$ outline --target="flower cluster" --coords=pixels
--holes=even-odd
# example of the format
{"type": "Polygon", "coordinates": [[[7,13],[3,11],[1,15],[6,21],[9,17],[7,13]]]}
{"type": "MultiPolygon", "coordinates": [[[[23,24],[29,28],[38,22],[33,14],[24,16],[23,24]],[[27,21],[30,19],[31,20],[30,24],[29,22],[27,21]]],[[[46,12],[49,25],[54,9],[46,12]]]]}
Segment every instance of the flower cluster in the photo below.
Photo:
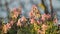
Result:
{"type": "Polygon", "coordinates": [[[37,17],[37,19],[40,18],[40,13],[36,6],[34,5],[33,4],[32,9],[29,14],[30,17],[32,18],[32,17],[36,19],[37,17]]]}
{"type": "Polygon", "coordinates": [[[22,24],[25,24],[27,20],[24,16],[20,18],[17,23],[17,26],[21,26],[20,27],[24,25],[22,24]]]}
{"type": "MultiPolygon", "coordinates": [[[[15,8],[11,11],[11,13],[10,13],[10,18],[12,19],[9,21],[10,22],[6,24],[3,26],[3,31],[4,33],[7,33],[8,30],[12,28],[11,26],[13,26],[13,24],[15,24],[16,23],[17,27],[20,27],[21,28],[23,27],[24,28],[23,26],[25,26],[26,28],[28,28],[29,31],[29,27],[31,26],[32,29],[31,30],[30,33],[32,30],[37,31],[38,33],[45,34],[45,30],[47,30],[48,27],[48,25],[46,24],[46,21],[48,21],[51,18],[51,15],[50,14],[44,14],[42,15],[40,14],[40,12],[38,9],[35,5],[32,6],[32,8],[29,14],[29,18],[27,19],[25,16],[23,16],[21,18],[19,17],[21,15],[21,10],[22,10],[21,7],[20,8],[15,8]],[[28,27],[25,25],[28,24],[28,27]],[[40,28],[43,28],[40,30],[40,28]],[[33,27],[31,25],[33,25],[33,27]],[[38,24],[40,24],[38,25],[38,24]],[[29,19],[29,20],[28,19],[29,19]],[[42,25],[41,25],[42,24],[42,25]]],[[[57,19],[56,18],[53,21],[54,23],[57,23],[57,19]]]]}
{"type": "Polygon", "coordinates": [[[43,14],[41,20],[45,21],[47,18],[47,20],[51,18],[51,15],[49,14],[43,14]]]}
{"type": "Polygon", "coordinates": [[[14,19],[15,19],[19,16],[17,15],[21,15],[21,8],[15,8],[9,13],[11,13],[10,16],[14,19]]]}
{"type": "Polygon", "coordinates": [[[7,24],[3,26],[3,32],[6,33],[7,33],[8,29],[11,28],[10,24],[7,24]]]}

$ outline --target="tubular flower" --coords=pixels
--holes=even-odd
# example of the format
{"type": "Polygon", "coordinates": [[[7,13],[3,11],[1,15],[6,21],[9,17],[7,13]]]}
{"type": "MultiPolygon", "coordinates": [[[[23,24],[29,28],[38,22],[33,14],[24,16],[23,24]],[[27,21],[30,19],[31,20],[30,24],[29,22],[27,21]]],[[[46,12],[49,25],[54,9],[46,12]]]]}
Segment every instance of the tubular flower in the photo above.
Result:
{"type": "Polygon", "coordinates": [[[15,16],[17,17],[19,13],[18,13],[17,9],[13,9],[15,10],[13,11],[15,16]]]}
{"type": "Polygon", "coordinates": [[[40,18],[40,14],[36,14],[35,17],[35,18],[39,19],[40,18]]]}
{"type": "Polygon", "coordinates": [[[6,25],[4,25],[2,30],[3,30],[4,33],[7,33],[8,29],[7,29],[6,25]]]}
{"type": "Polygon", "coordinates": [[[30,18],[34,17],[34,15],[32,11],[29,13],[30,18]]]}
{"type": "Polygon", "coordinates": [[[37,23],[40,24],[42,22],[38,20],[37,19],[37,23]]]}
{"type": "Polygon", "coordinates": [[[14,8],[11,15],[13,19],[14,18],[17,18],[19,14],[20,16],[21,12],[21,8],[14,8]]]}
{"type": "Polygon", "coordinates": [[[26,22],[28,20],[24,17],[25,16],[21,17],[21,22],[26,22]]]}
{"type": "Polygon", "coordinates": [[[37,8],[35,11],[37,14],[39,12],[37,8]]]}
{"type": "Polygon", "coordinates": [[[38,29],[38,30],[37,34],[41,34],[42,32],[42,31],[38,29]]]}
{"type": "Polygon", "coordinates": [[[51,18],[51,16],[52,15],[48,14],[46,16],[47,19],[51,18]]]}
{"type": "Polygon", "coordinates": [[[49,14],[45,15],[47,14],[43,14],[41,19],[44,21],[47,19],[51,18],[51,15],[49,14]]]}
{"type": "Polygon", "coordinates": [[[32,7],[33,12],[34,11],[38,8],[34,5],[32,7]]]}
{"type": "Polygon", "coordinates": [[[10,23],[7,23],[6,25],[7,29],[10,29],[11,27],[10,23]]]}
{"type": "Polygon", "coordinates": [[[13,25],[14,23],[14,21],[10,21],[10,24],[13,25]]]}
{"type": "Polygon", "coordinates": [[[45,21],[45,15],[42,15],[42,16],[41,20],[44,21],[45,21]]]}
{"type": "Polygon", "coordinates": [[[31,24],[35,23],[35,22],[34,18],[30,19],[31,23],[30,21],[31,24]]]}
{"type": "Polygon", "coordinates": [[[21,26],[22,24],[21,25],[21,20],[19,19],[17,23],[17,26],[21,26]]]}
{"type": "Polygon", "coordinates": [[[40,15],[39,11],[35,5],[32,6],[32,12],[31,10],[32,14],[32,16],[34,16],[35,20],[37,17],[37,20],[40,16],[40,15]]]}
{"type": "Polygon", "coordinates": [[[43,24],[42,26],[42,30],[45,31],[47,29],[47,25],[43,24]]]}
{"type": "Polygon", "coordinates": [[[51,15],[49,14],[43,14],[46,19],[52,18],[51,17],[51,15]]]}
{"type": "Polygon", "coordinates": [[[18,9],[18,14],[22,14],[21,13],[22,8],[20,6],[18,9]]]}
{"type": "Polygon", "coordinates": [[[55,23],[59,22],[58,21],[56,17],[53,21],[55,23]]]}
{"type": "Polygon", "coordinates": [[[38,13],[39,12],[36,6],[34,4],[32,8],[32,9],[34,13],[38,13]]]}
{"type": "Polygon", "coordinates": [[[11,14],[10,14],[12,18],[17,18],[18,14],[17,12],[11,12],[11,14]]]}

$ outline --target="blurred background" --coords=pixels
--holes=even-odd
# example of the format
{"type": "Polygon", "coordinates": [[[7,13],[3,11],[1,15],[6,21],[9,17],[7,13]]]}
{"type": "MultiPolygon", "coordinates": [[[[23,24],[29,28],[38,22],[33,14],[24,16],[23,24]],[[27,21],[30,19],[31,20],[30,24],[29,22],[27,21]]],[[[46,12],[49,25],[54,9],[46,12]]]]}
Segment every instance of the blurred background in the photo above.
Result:
{"type": "MultiPolygon", "coordinates": [[[[9,10],[12,10],[13,8],[17,8],[21,6],[22,8],[22,12],[23,14],[22,15],[26,17],[29,17],[28,14],[30,11],[32,7],[32,5],[36,5],[38,8],[41,14],[44,14],[44,10],[40,8],[42,7],[38,6],[40,3],[41,5],[41,0],[0,0],[0,18],[3,18],[4,23],[7,23],[8,21],[8,17],[7,19],[9,12],[9,10]]],[[[60,0],[52,0],[52,2],[54,13],[55,11],[58,19],[58,24],[60,21],[60,0]]],[[[50,1],[49,0],[45,0],[45,5],[48,7],[49,13],[51,9],[50,8],[50,1]]]]}

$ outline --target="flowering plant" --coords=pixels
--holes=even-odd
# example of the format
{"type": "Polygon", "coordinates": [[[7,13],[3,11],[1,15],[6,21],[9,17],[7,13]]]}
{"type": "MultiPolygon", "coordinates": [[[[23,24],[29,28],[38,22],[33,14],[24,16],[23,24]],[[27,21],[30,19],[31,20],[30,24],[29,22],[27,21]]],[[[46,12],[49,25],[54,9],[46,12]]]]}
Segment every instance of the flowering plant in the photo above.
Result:
{"type": "Polygon", "coordinates": [[[45,12],[42,16],[36,6],[34,5],[32,8],[31,12],[29,14],[29,18],[28,19],[24,16],[20,17],[21,13],[21,8],[14,8],[14,9],[10,14],[10,18],[12,19],[9,19],[9,23],[3,25],[3,29],[2,30],[3,34],[9,34],[7,33],[12,34],[57,34],[57,29],[59,28],[55,25],[53,24],[57,22],[57,21],[56,17],[55,19],[52,20],[54,21],[50,20],[51,16],[50,14],[45,14],[45,12]]]}

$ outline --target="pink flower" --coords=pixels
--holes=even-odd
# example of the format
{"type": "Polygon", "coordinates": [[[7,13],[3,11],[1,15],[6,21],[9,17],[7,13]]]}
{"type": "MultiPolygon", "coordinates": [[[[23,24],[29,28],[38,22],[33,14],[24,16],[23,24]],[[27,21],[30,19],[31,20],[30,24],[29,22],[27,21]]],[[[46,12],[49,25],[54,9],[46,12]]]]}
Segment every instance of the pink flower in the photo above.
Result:
{"type": "Polygon", "coordinates": [[[13,9],[14,17],[17,18],[20,13],[21,15],[21,8],[15,8],[13,9]]]}
{"type": "Polygon", "coordinates": [[[11,27],[9,23],[8,23],[2,27],[4,28],[2,29],[4,33],[8,33],[7,32],[11,27]]]}
{"type": "Polygon", "coordinates": [[[42,32],[42,31],[38,29],[38,33],[37,34],[43,33],[42,32]]]}
{"type": "Polygon", "coordinates": [[[10,24],[13,25],[14,23],[13,19],[11,22],[10,20],[10,24]]]}
{"type": "Polygon", "coordinates": [[[17,26],[21,26],[22,24],[21,23],[21,19],[19,19],[17,23],[17,26]]]}
{"type": "Polygon", "coordinates": [[[14,8],[13,10],[15,15],[16,14],[21,14],[21,12],[22,8],[20,6],[19,8],[14,8]]]}
{"type": "Polygon", "coordinates": [[[38,31],[39,32],[40,32],[39,28],[38,31]]]}
{"type": "Polygon", "coordinates": [[[49,14],[43,14],[41,19],[42,19],[44,22],[46,18],[47,19],[51,18],[51,15],[49,14]]]}
{"type": "Polygon", "coordinates": [[[58,21],[56,17],[53,21],[54,23],[58,23],[56,22],[58,21]]]}
{"type": "Polygon", "coordinates": [[[35,6],[34,4],[32,7],[32,10],[36,10],[37,8],[36,4],[35,6]]]}
{"type": "Polygon", "coordinates": [[[51,16],[52,15],[48,14],[46,16],[47,19],[51,18],[51,16]]]}
{"type": "Polygon", "coordinates": [[[24,22],[28,20],[23,16],[22,18],[21,16],[21,22],[24,22]]]}
{"type": "Polygon", "coordinates": [[[3,30],[4,33],[7,33],[7,29],[8,30],[6,26],[7,25],[4,25],[2,30],[3,30]]]}
{"type": "Polygon", "coordinates": [[[45,14],[43,14],[41,20],[45,21],[45,14]]]}
{"type": "Polygon", "coordinates": [[[13,14],[11,14],[12,18],[17,18],[18,16],[18,11],[16,9],[15,7],[11,13],[13,14]]]}
{"type": "Polygon", "coordinates": [[[37,23],[40,24],[40,22],[41,21],[37,20],[37,23]]]}
{"type": "Polygon", "coordinates": [[[22,12],[21,13],[22,7],[19,7],[18,10],[18,14],[21,14],[22,12]]]}
{"type": "Polygon", "coordinates": [[[31,22],[29,23],[33,24],[35,22],[34,18],[30,19],[31,22]]]}
{"type": "Polygon", "coordinates": [[[29,13],[29,17],[31,18],[35,16],[34,15],[32,11],[29,13]]]}
{"type": "Polygon", "coordinates": [[[14,13],[15,12],[17,8],[13,8],[14,13]]]}
{"type": "Polygon", "coordinates": [[[18,12],[16,11],[14,11],[14,15],[18,16],[18,12]]]}
{"type": "Polygon", "coordinates": [[[7,23],[6,26],[9,30],[11,27],[10,23],[7,23]]]}
{"type": "Polygon", "coordinates": [[[48,26],[44,24],[42,26],[42,30],[46,30],[48,26]]]}

